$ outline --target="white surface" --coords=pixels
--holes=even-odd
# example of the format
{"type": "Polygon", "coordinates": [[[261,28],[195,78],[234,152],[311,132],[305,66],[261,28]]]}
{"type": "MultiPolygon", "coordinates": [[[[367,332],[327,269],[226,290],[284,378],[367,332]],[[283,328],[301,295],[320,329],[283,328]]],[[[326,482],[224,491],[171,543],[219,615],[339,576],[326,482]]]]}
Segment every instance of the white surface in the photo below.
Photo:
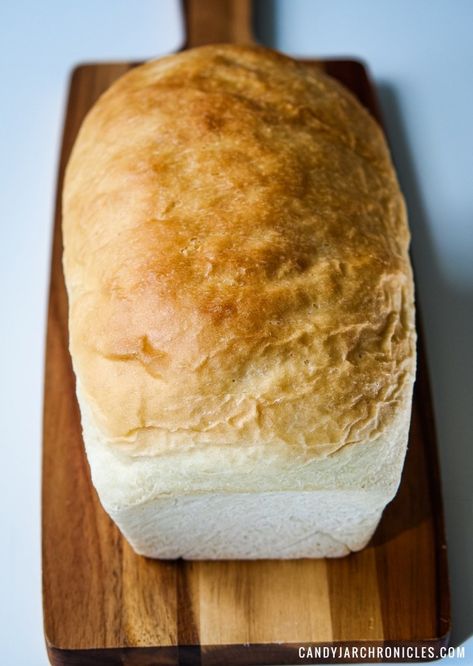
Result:
{"type": "MultiPolygon", "coordinates": [[[[365,57],[382,88],[386,119],[402,181],[410,205],[417,279],[424,313],[437,414],[449,542],[454,614],[454,644],[464,641],[473,631],[473,469],[472,422],[473,258],[472,146],[473,88],[471,83],[473,3],[469,0],[280,0],[275,7],[275,44],[293,53],[312,55],[350,54],[365,57]]],[[[2,384],[1,389],[2,456],[0,572],[8,574],[0,583],[0,641],[4,665],[33,666],[47,664],[42,635],[40,583],[39,504],[42,385],[42,370],[51,225],[57,161],[68,75],[72,65],[84,60],[139,59],[173,50],[182,39],[176,0],[83,0],[77,3],[60,0],[6,0],[0,4],[0,66],[2,85],[0,136],[1,241],[0,278],[2,304],[1,351],[2,384]]],[[[464,663],[473,663],[473,642],[469,640],[464,663]]]]}

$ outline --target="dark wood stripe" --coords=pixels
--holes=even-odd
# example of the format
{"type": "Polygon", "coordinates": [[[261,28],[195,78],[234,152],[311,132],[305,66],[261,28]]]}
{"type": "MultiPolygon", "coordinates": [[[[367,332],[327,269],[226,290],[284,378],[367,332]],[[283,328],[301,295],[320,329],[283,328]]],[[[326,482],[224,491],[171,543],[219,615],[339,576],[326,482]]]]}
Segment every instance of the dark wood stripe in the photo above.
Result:
{"type": "Polygon", "coordinates": [[[185,666],[201,666],[199,615],[198,601],[199,597],[199,577],[198,573],[199,563],[180,560],[175,563],[177,575],[177,641],[179,648],[179,664],[185,666]]]}
{"type": "Polygon", "coordinates": [[[421,439],[421,427],[418,402],[416,399],[414,405],[409,446],[400,489],[395,499],[387,508],[373,541],[376,548],[376,563],[378,586],[381,593],[381,606],[386,640],[402,640],[424,637],[436,636],[436,618],[438,610],[436,604],[436,590],[437,584],[435,559],[436,546],[431,506],[428,497],[427,475],[428,471],[421,439]]]}

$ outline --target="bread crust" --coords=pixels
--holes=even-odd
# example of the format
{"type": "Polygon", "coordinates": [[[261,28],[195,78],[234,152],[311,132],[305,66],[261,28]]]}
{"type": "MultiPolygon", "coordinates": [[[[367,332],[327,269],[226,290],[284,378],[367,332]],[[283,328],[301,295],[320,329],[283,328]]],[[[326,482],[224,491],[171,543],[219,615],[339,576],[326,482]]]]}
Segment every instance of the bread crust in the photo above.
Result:
{"type": "Polygon", "coordinates": [[[134,457],[229,447],[233,450],[262,447],[306,459],[325,458],[345,446],[361,446],[382,436],[409,411],[415,370],[415,341],[412,273],[408,256],[409,234],[404,203],[382,132],[370,115],[342,86],[324,74],[266,49],[222,45],[203,47],[147,63],[123,76],[102,96],[85,119],[67,167],[63,201],[64,267],[69,299],[70,350],[82,393],[105,446],[134,457]]]}

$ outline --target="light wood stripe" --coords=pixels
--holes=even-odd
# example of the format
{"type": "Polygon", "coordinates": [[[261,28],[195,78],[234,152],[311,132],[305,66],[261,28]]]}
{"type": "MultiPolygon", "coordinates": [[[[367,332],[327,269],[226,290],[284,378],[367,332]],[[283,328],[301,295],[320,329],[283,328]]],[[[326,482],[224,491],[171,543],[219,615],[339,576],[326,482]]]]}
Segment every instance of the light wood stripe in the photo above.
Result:
{"type": "Polygon", "coordinates": [[[330,607],[326,562],[322,560],[300,560],[296,561],[273,561],[202,563],[200,567],[200,596],[201,640],[203,644],[262,643],[275,643],[284,635],[286,642],[302,643],[310,635],[318,642],[330,642],[332,638],[330,607]]]}
{"type": "Polygon", "coordinates": [[[373,575],[376,570],[376,555],[374,547],[370,546],[357,553],[330,562],[328,575],[331,605],[330,609],[332,621],[334,641],[384,641],[384,632],[379,589],[377,577],[373,575]]]}

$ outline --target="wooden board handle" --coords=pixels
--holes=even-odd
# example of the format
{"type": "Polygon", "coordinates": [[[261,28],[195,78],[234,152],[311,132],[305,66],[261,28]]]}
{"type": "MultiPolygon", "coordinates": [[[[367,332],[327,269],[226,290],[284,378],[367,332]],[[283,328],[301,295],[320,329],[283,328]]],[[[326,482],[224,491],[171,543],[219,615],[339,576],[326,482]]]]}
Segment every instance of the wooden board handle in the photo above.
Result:
{"type": "Polygon", "coordinates": [[[186,37],[185,48],[190,48],[206,44],[226,42],[240,44],[254,43],[252,32],[252,0],[183,0],[183,8],[185,20],[186,37]]]}

